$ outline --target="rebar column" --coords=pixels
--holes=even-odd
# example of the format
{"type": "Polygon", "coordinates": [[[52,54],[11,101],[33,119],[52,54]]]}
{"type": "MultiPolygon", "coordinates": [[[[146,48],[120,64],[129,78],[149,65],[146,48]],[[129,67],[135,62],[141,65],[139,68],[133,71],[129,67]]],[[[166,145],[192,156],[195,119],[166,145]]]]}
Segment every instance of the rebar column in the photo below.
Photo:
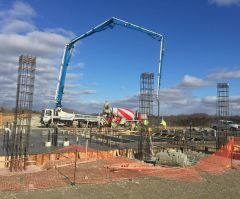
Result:
{"type": "Polygon", "coordinates": [[[154,85],[154,73],[142,73],[140,77],[140,89],[139,106],[139,111],[143,114],[149,115],[153,115],[153,103],[154,85]]]}
{"type": "Polygon", "coordinates": [[[229,84],[227,83],[218,83],[217,86],[217,100],[216,113],[218,117],[228,117],[229,115],[229,84]]]}
{"type": "Polygon", "coordinates": [[[29,136],[30,132],[31,124],[32,104],[33,100],[34,85],[36,65],[36,57],[20,55],[19,59],[18,76],[17,88],[15,113],[14,124],[11,141],[11,154],[10,167],[10,171],[18,171],[24,169],[25,171],[29,150],[29,136]]]}

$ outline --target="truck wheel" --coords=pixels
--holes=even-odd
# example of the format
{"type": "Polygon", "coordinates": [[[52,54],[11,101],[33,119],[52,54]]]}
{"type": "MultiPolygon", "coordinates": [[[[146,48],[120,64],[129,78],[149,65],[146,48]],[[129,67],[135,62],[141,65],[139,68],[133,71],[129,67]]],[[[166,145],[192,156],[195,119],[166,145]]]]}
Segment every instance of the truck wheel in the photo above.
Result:
{"type": "Polygon", "coordinates": [[[81,128],[86,128],[87,126],[87,124],[83,122],[81,122],[79,123],[81,128]]]}
{"type": "Polygon", "coordinates": [[[231,126],[230,131],[235,131],[236,129],[232,127],[231,126]]]}

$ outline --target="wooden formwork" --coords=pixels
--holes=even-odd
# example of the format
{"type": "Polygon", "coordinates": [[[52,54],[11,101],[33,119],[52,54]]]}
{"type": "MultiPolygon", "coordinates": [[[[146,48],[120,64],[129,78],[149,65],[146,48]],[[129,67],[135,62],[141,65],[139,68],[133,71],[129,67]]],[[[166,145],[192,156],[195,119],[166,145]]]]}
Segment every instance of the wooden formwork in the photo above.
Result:
{"type": "MultiPolygon", "coordinates": [[[[116,150],[105,151],[95,150],[91,150],[86,153],[86,151],[81,151],[77,152],[77,155],[79,159],[93,159],[91,158],[98,159],[107,159],[111,157],[118,156],[125,156],[131,158],[133,158],[133,153],[135,152],[131,149],[124,149],[120,150],[116,149],[116,150]]],[[[75,156],[75,152],[66,152],[62,153],[50,153],[31,155],[29,157],[30,162],[31,162],[38,166],[42,166],[49,162],[50,161],[55,161],[68,160],[66,159],[73,161],[75,156]]]]}
{"type": "Polygon", "coordinates": [[[3,128],[6,123],[8,122],[9,123],[13,122],[14,118],[14,114],[12,113],[6,113],[0,112],[0,128],[3,128]]]}

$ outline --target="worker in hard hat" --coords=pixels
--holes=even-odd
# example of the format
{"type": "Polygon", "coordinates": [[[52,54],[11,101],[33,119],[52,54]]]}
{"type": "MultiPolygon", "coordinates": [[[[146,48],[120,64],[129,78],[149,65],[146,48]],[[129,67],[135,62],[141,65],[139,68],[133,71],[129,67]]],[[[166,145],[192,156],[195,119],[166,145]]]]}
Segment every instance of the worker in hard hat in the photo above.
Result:
{"type": "Polygon", "coordinates": [[[149,122],[146,118],[143,123],[144,123],[145,126],[148,126],[149,122]]]}
{"type": "Polygon", "coordinates": [[[148,130],[148,134],[151,135],[153,130],[151,130],[153,129],[149,127],[148,130]]]}
{"type": "Polygon", "coordinates": [[[167,125],[166,121],[162,118],[160,125],[161,125],[165,128],[163,129],[166,129],[167,125]]]}

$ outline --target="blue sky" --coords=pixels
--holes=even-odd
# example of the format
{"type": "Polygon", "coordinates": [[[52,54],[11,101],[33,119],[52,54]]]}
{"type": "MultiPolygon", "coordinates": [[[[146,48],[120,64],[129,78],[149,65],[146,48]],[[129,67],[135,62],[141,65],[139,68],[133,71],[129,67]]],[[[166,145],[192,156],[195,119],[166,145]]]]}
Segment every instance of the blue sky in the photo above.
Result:
{"type": "MultiPolygon", "coordinates": [[[[134,23],[163,34],[165,38],[165,49],[161,85],[161,110],[163,115],[186,113],[203,112],[214,114],[216,98],[216,83],[226,81],[230,83],[230,100],[233,114],[239,114],[240,108],[240,93],[239,89],[240,67],[239,59],[240,45],[240,28],[239,24],[240,14],[240,1],[236,0],[169,0],[165,1],[153,0],[124,0],[118,1],[78,0],[60,1],[54,0],[8,1],[0,0],[0,41],[4,41],[0,51],[9,55],[9,59],[4,55],[5,62],[0,65],[3,78],[1,84],[7,86],[2,88],[1,94],[8,100],[1,100],[0,105],[7,106],[14,106],[14,88],[9,95],[9,88],[8,81],[17,77],[5,68],[6,63],[12,69],[16,68],[18,54],[32,54],[37,56],[38,71],[36,78],[35,100],[34,108],[39,109],[49,106],[55,106],[53,101],[60,64],[65,43],[71,39],[85,32],[112,16],[134,23]]],[[[139,78],[142,72],[154,72],[156,77],[159,52],[159,42],[139,32],[120,27],[116,27],[93,35],[81,41],[76,45],[67,76],[65,92],[63,99],[64,107],[76,109],[83,112],[99,112],[106,99],[116,106],[128,107],[138,109],[139,78]]]]}

